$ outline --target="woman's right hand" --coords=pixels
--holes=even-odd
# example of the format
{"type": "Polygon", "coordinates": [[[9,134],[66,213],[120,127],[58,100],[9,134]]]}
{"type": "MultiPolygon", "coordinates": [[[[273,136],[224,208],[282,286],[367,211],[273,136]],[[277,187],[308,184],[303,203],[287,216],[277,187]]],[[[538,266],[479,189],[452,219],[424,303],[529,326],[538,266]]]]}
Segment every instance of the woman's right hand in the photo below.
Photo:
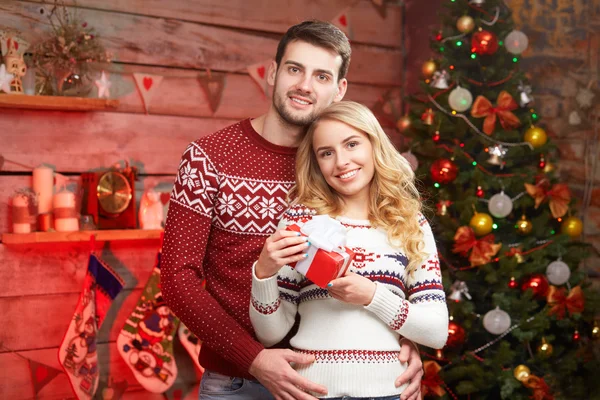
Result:
{"type": "Polygon", "coordinates": [[[266,240],[258,260],[255,266],[255,273],[257,278],[262,279],[268,278],[275,275],[279,271],[282,266],[302,260],[306,257],[306,251],[310,245],[307,237],[301,236],[298,232],[290,231],[282,229],[277,231],[266,240]]]}

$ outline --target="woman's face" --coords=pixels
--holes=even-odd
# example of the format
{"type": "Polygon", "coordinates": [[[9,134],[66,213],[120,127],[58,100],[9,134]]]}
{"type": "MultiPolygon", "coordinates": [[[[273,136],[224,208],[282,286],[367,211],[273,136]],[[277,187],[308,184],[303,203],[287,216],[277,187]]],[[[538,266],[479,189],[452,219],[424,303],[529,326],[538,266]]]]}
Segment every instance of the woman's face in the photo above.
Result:
{"type": "Polygon", "coordinates": [[[356,199],[368,201],[370,183],[374,175],[374,165],[372,144],[366,134],[344,123],[333,120],[324,120],[319,122],[314,132],[312,145],[322,174],[329,186],[339,194],[345,200],[356,199]]]}

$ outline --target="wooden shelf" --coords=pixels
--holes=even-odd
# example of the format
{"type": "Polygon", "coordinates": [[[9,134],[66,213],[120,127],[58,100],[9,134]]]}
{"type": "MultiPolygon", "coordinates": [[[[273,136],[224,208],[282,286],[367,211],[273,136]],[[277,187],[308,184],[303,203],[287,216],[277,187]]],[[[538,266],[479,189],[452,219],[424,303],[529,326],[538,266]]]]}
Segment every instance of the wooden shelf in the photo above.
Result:
{"type": "Polygon", "coordinates": [[[4,233],[1,238],[2,244],[9,245],[36,243],[76,242],[89,242],[91,235],[94,235],[96,241],[112,241],[135,240],[159,240],[163,229],[150,230],[130,229],[128,230],[97,230],[70,232],[36,232],[24,234],[4,233]]]}
{"type": "Polygon", "coordinates": [[[0,94],[0,108],[36,109],[43,110],[84,111],[92,111],[113,110],[117,108],[119,104],[119,100],[113,99],[104,99],[57,96],[38,96],[7,94],[0,94]]]}

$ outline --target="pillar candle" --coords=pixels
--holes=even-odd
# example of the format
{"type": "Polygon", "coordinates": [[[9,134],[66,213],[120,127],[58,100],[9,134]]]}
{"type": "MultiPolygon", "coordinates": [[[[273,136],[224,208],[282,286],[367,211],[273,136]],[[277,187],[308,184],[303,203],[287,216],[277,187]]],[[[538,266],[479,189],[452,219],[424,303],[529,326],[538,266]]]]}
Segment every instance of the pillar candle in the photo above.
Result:
{"type": "Polygon", "coordinates": [[[64,232],[79,231],[79,221],[77,216],[75,196],[74,193],[67,191],[62,191],[53,196],[54,216],[54,227],[57,232],[64,232]]]}
{"type": "Polygon", "coordinates": [[[40,165],[33,170],[33,189],[38,197],[38,214],[44,214],[52,211],[52,200],[54,180],[54,173],[53,169],[43,165],[40,165]]]}
{"type": "Polygon", "coordinates": [[[29,203],[29,199],[26,195],[22,194],[17,194],[12,198],[13,224],[13,233],[28,233],[32,232],[32,221],[35,220],[35,215],[30,215],[31,208],[29,203]]]}

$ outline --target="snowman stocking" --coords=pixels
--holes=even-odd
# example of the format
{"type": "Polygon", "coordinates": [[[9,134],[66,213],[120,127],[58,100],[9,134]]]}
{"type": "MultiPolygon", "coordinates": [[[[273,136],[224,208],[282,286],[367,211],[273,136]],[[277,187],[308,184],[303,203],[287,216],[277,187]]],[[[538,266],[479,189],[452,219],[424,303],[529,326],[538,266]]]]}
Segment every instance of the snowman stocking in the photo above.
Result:
{"type": "Polygon", "coordinates": [[[98,364],[98,358],[96,350],[96,337],[99,329],[113,300],[121,290],[123,286],[123,281],[110,267],[102,263],[95,255],[91,253],[88,268],[83,287],[74,315],[59,349],[59,361],[66,373],[77,399],[91,399],[94,395],[98,386],[99,375],[98,364]]]}
{"type": "Polygon", "coordinates": [[[197,368],[200,372],[201,375],[204,371],[204,368],[200,365],[199,360],[199,355],[201,346],[201,342],[197,336],[193,333],[182,323],[180,323],[178,331],[178,336],[180,341],[188,353],[192,358],[197,368]]]}
{"type": "Polygon", "coordinates": [[[177,377],[177,368],[173,354],[173,340],[179,321],[174,315],[164,301],[159,287],[160,273],[160,252],[157,257],[157,263],[138,301],[134,310],[126,322],[117,339],[117,346],[121,355],[134,374],[139,383],[147,390],[154,393],[162,393],[168,390],[177,377]]]}

